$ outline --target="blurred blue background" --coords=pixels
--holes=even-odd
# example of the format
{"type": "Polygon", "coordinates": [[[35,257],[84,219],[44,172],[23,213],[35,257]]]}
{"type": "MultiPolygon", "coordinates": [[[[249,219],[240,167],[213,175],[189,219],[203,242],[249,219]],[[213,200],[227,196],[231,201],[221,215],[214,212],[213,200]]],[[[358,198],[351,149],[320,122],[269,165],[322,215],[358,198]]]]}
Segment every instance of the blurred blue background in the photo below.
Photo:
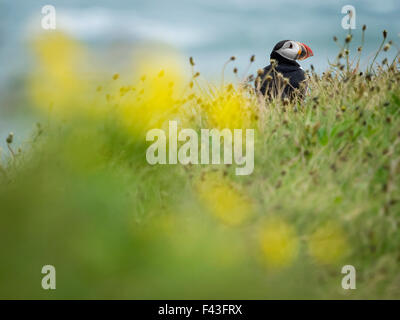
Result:
{"type": "Polygon", "coordinates": [[[314,57],[303,62],[303,67],[307,69],[311,63],[319,73],[328,66],[328,59],[333,60],[339,49],[331,39],[335,35],[342,39],[347,32],[341,27],[342,7],[349,4],[356,8],[356,17],[355,42],[352,49],[356,48],[360,39],[362,25],[367,24],[366,42],[363,57],[365,62],[379,46],[382,36],[382,30],[387,29],[389,34],[388,38],[394,41],[393,56],[397,51],[400,28],[400,0],[375,1],[371,0],[344,1],[288,0],[273,1],[259,0],[172,0],[168,1],[154,0],[143,1],[133,0],[97,1],[56,0],[50,1],[0,0],[0,131],[1,145],[4,149],[4,139],[9,131],[18,131],[17,140],[32,129],[23,114],[24,94],[23,89],[24,77],[32,64],[27,44],[32,36],[41,31],[41,8],[48,4],[54,5],[57,11],[57,29],[65,32],[88,47],[100,61],[104,61],[111,72],[117,72],[124,68],[124,61],[129,58],[133,47],[143,43],[167,45],[178,50],[186,58],[192,55],[196,62],[196,68],[210,79],[219,79],[223,65],[228,58],[234,54],[237,58],[235,64],[230,66],[227,73],[236,65],[239,70],[239,74],[247,68],[249,56],[256,54],[256,60],[249,72],[253,72],[267,64],[270,51],[277,41],[291,39],[303,42],[310,46],[314,52],[314,57]]]}

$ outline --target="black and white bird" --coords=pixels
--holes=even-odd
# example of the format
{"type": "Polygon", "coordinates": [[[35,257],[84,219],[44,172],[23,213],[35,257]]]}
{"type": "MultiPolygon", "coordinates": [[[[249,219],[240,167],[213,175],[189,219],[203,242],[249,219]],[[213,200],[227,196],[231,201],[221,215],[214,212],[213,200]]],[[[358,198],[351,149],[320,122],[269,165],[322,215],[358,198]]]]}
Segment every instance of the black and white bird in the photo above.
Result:
{"type": "Polygon", "coordinates": [[[300,42],[289,40],[284,40],[277,43],[270,54],[271,64],[258,72],[255,85],[257,90],[267,98],[278,97],[282,99],[286,98],[290,100],[294,99],[295,97],[304,98],[307,86],[305,72],[295,60],[303,60],[313,55],[312,50],[306,45],[300,42]]]}

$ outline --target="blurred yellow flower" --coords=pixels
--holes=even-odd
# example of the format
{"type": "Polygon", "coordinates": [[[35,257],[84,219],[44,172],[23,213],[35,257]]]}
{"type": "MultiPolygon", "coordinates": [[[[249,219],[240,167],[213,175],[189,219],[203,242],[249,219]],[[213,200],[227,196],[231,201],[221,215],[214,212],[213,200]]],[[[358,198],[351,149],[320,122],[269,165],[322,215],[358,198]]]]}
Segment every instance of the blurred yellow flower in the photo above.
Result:
{"type": "Polygon", "coordinates": [[[319,263],[324,264],[333,264],[338,262],[347,254],[349,247],[346,237],[341,227],[337,224],[333,222],[329,222],[317,229],[309,238],[309,252],[312,257],[319,263]]]}
{"type": "Polygon", "coordinates": [[[231,226],[237,226],[242,224],[250,218],[254,212],[254,203],[250,198],[239,189],[239,187],[217,173],[209,173],[203,176],[202,180],[197,183],[196,187],[199,197],[209,211],[219,220],[224,224],[231,226]]]}
{"type": "Polygon", "coordinates": [[[259,236],[259,240],[262,253],[262,257],[269,267],[278,269],[289,265],[293,262],[297,255],[299,246],[299,242],[295,232],[294,228],[282,220],[277,218],[271,218],[265,221],[260,229],[259,236]]]}
{"type": "Polygon", "coordinates": [[[150,129],[157,128],[163,128],[168,125],[168,120],[180,119],[185,121],[186,117],[182,106],[177,99],[182,96],[183,87],[186,81],[186,75],[182,60],[178,54],[170,50],[164,50],[158,51],[141,49],[136,53],[135,58],[136,63],[134,72],[137,76],[131,87],[136,90],[120,90],[120,99],[116,102],[118,106],[117,112],[129,131],[138,134],[142,134],[150,129]]]}
{"type": "Polygon", "coordinates": [[[40,35],[32,41],[32,46],[35,56],[35,62],[32,73],[29,79],[29,89],[30,95],[35,105],[45,111],[51,111],[57,115],[71,114],[78,110],[81,111],[85,104],[81,100],[86,99],[88,91],[87,80],[83,79],[83,69],[85,66],[85,52],[79,43],[60,32],[52,32],[40,35]]]}
{"type": "Polygon", "coordinates": [[[209,122],[209,126],[213,128],[222,129],[226,128],[231,129],[242,129],[253,128],[256,111],[253,107],[257,105],[246,94],[246,92],[242,89],[236,89],[231,83],[222,90],[218,90],[214,92],[205,104],[205,109],[209,122]]]}

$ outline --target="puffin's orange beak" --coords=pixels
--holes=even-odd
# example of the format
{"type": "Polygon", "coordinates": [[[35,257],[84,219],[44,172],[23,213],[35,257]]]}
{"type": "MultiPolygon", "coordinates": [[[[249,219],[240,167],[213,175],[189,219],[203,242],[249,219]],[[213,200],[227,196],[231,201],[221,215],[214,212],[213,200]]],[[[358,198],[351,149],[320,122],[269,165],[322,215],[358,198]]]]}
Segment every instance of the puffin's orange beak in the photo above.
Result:
{"type": "Polygon", "coordinates": [[[298,44],[300,48],[298,54],[298,60],[303,60],[309,57],[313,56],[313,52],[312,52],[311,48],[306,45],[302,43],[298,42],[298,44]]]}

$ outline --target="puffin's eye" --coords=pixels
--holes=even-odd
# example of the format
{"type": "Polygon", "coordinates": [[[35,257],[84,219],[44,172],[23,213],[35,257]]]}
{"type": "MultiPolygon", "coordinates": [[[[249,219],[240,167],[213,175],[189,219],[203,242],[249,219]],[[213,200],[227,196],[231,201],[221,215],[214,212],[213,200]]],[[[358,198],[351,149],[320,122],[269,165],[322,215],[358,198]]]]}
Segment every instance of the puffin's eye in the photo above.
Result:
{"type": "Polygon", "coordinates": [[[293,44],[291,43],[290,42],[289,48],[292,49],[293,48],[293,44]]]}

